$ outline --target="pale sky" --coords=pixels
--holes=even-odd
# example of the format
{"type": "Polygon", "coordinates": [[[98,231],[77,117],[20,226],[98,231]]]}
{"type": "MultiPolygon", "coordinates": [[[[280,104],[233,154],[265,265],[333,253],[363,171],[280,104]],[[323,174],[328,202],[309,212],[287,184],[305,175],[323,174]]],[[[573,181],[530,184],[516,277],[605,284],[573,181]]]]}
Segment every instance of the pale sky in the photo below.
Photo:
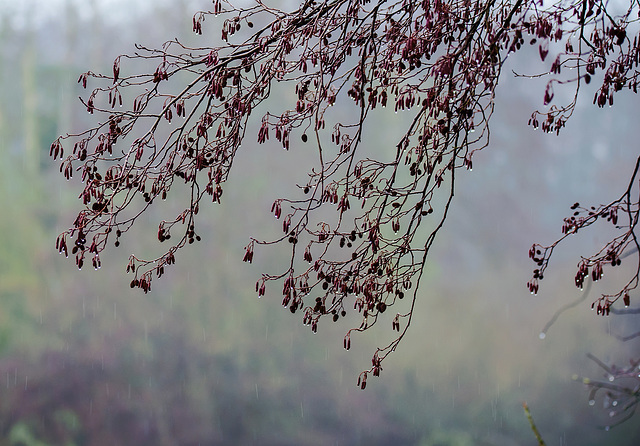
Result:
{"type": "MultiPolygon", "coordinates": [[[[165,5],[181,0],[0,0],[0,16],[10,17],[13,27],[22,28],[29,19],[37,23],[65,13],[66,7],[73,7],[81,19],[90,19],[97,10],[102,21],[125,21],[129,18],[140,16],[150,9],[154,5],[165,5]]],[[[182,0],[182,2],[193,5],[194,12],[198,7],[207,7],[212,2],[201,0],[182,0]]]]}

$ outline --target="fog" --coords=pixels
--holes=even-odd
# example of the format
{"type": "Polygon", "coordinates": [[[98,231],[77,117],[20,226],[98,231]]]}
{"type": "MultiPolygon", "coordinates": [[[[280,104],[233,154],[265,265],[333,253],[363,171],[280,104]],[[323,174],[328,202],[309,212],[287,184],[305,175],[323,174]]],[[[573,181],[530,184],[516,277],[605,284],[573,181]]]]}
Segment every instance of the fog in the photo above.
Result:
{"type": "MultiPolygon", "coordinates": [[[[531,295],[526,286],[534,266],[527,254],[532,244],[556,241],[573,202],[598,205],[621,196],[637,157],[636,95],[619,96],[613,108],[591,106],[592,93],[586,89],[574,115],[559,136],[545,134],[526,125],[532,111],[543,106],[544,82],[508,74],[532,72],[526,51],[509,61],[498,89],[490,146],[474,156],[474,170],[458,176],[456,194],[445,228],[439,235],[422,281],[412,326],[397,351],[385,361],[382,376],[370,379],[364,392],[356,386],[358,374],[369,367],[374,348],[390,342],[389,326],[353,338],[350,352],[342,349],[343,337],[353,320],[323,324],[315,335],[271,293],[258,300],[254,282],[290,256],[287,246],[256,250],[253,265],[241,261],[250,236],[266,240],[281,227],[269,212],[272,200],[295,193],[311,156],[301,144],[286,152],[274,145],[257,146],[249,129],[245,153],[239,154],[222,203],[200,210],[200,242],[181,251],[177,263],[147,294],[131,289],[125,267],[129,254],[156,253],[157,222],[180,205],[169,201],[163,210],[154,210],[122,244],[104,255],[102,268],[78,270],[72,260],[56,253],[55,237],[70,226],[81,205],[79,178],[66,182],[48,153],[50,144],[59,135],[89,127],[93,121],[77,98],[87,94],[76,81],[83,71],[109,72],[116,55],[134,52],[134,42],[154,47],[176,37],[206,46],[208,35],[193,36],[191,17],[196,10],[209,8],[209,1],[0,1],[0,210],[0,445],[195,445],[199,444],[322,445],[529,445],[537,442],[521,405],[526,402],[547,445],[636,445],[640,440],[638,416],[608,431],[610,401],[600,397],[591,406],[588,388],[571,376],[606,379],[606,373],[588,354],[611,366],[638,357],[638,338],[623,343],[616,338],[638,331],[638,320],[632,316],[596,317],[590,301],[636,267],[630,262],[594,286],[583,302],[562,312],[541,338],[540,334],[557,312],[583,295],[573,284],[577,262],[609,239],[606,227],[564,244],[556,255],[537,296],[531,295]]],[[[381,158],[394,146],[406,116],[391,113],[370,124],[365,143],[381,158]]],[[[209,17],[204,28],[217,38],[217,24],[209,17]]],[[[266,107],[282,108],[282,96],[274,96],[266,107]]]]}

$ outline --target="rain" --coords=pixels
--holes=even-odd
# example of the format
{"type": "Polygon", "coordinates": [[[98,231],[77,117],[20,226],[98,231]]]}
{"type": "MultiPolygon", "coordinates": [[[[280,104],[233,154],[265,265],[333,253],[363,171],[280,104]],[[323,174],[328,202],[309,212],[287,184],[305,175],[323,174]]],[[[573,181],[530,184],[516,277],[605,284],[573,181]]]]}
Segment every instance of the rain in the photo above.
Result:
{"type": "MultiPolygon", "coordinates": [[[[609,271],[587,294],[573,284],[577,261],[607,240],[607,230],[589,234],[583,244],[570,241],[557,252],[540,291],[533,296],[526,287],[534,265],[526,255],[532,244],[556,241],[573,202],[601,204],[620,196],[637,157],[637,95],[620,96],[612,108],[591,106],[594,88],[588,89],[563,133],[550,135],[526,125],[532,111],[543,106],[545,82],[505,75],[498,87],[489,147],[474,155],[474,168],[460,175],[446,225],[433,246],[419,291],[412,325],[378,377],[368,377],[365,391],[357,386],[359,374],[371,366],[371,354],[392,340],[391,317],[365,333],[353,332],[349,351],[343,348],[344,335],[360,321],[350,313],[333,323],[322,319],[315,336],[299,315],[292,315],[272,288],[259,300],[255,282],[288,262],[291,250],[278,245],[257,249],[252,264],[241,261],[252,236],[262,241],[281,235],[281,224],[268,212],[276,198],[301,197],[309,166],[318,161],[316,152],[292,141],[287,151],[276,143],[255,144],[259,126],[250,127],[220,203],[200,208],[198,233],[203,239],[179,252],[177,261],[147,294],[129,286],[133,276],[124,271],[130,255],[155,255],[157,223],[183,210],[177,197],[164,200],[121,239],[121,246],[101,253],[101,267],[78,269],[72,260],[56,254],[56,236],[70,227],[80,207],[80,174],[65,182],[59,163],[48,156],[50,145],[59,135],[84,130],[94,123],[77,96],[88,96],[77,81],[82,72],[110,73],[115,56],[136,52],[135,43],[156,48],[175,37],[189,45],[208,45],[192,32],[192,14],[212,8],[210,1],[34,0],[19,2],[0,0],[0,210],[0,378],[0,444],[85,445],[118,444],[152,445],[245,444],[274,445],[529,445],[537,441],[523,408],[525,402],[547,445],[637,445],[640,441],[637,415],[619,425],[614,422],[624,402],[602,393],[590,394],[589,378],[615,385],[619,381],[601,366],[627,365],[637,354],[638,339],[619,340],[639,329],[633,315],[597,316],[590,302],[633,266],[609,271]]],[[[384,159],[405,127],[409,113],[388,108],[370,122],[362,139],[373,155],[384,159]]],[[[531,72],[532,62],[523,56],[509,61],[503,72],[531,72]]],[[[279,109],[296,99],[294,91],[282,91],[265,105],[279,109]]],[[[337,102],[331,111],[348,116],[354,104],[337,102]]],[[[217,35],[220,25],[211,16],[203,26],[217,35]]],[[[563,97],[556,87],[554,102],[563,97]]],[[[141,69],[126,63],[122,69],[141,69]]]]}

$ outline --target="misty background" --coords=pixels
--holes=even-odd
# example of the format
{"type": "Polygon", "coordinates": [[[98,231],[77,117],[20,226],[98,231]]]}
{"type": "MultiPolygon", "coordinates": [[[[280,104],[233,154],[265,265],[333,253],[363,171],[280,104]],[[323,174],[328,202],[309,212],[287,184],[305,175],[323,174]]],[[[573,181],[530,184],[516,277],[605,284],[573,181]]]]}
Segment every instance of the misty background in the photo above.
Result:
{"type": "MultiPolygon", "coordinates": [[[[88,93],[76,81],[84,71],[109,73],[115,56],[134,52],[134,42],[155,48],[176,37],[186,43],[205,46],[218,41],[220,23],[207,16],[202,37],[191,33],[192,14],[211,5],[205,0],[144,1],[0,0],[0,361],[0,445],[232,445],[530,445],[536,442],[521,406],[526,401],[547,445],[637,445],[640,441],[638,416],[607,432],[602,428],[612,422],[602,399],[591,407],[586,387],[570,379],[573,374],[602,380],[604,371],[585,356],[590,353],[611,366],[638,357],[638,338],[622,343],[614,337],[638,331],[640,323],[631,316],[598,317],[589,308],[592,299],[635,268],[630,263],[595,286],[586,301],[562,315],[541,340],[538,334],[558,309],[581,296],[573,284],[577,262],[607,240],[608,231],[588,231],[559,249],[536,297],[525,288],[535,264],[526,256],[532,243],[549,244],[557,238],[571,203],[595,204],[612,201],[624,191],[637,155],[637,96],[617,95],[615,107],[599,109],[590,104],[593,93],[585,88],[575,114],[559,136],[547,135],[526,125],[531,112],[543,106],[544,82],[512,76],[510,71],[531,72],[538,62],[522,51],[504,68],[491,127],[491,146],[474,156],[474,171],[459,175],[456,195],[445,229],[439,234],[420,291],[412,327],[398,349],[384,364],[384,371],[362,391],[356,385],[358,373],[367,368],[376,346],[387,345],[390,327],[353,338],[349,353],[341,347],[349,323],[321,324],[316,336],[280,305],[280,296],[270,293],[258,300],[254,286],[261,273],[288,259],[288,247],[258,248],[251,266],[241,261],[250,236],[265,239],[280,228],[269,212],[273,199],[293,195],[307,168],[309,145],[293,144],[288,153],[274,145],[259,146],[250,130],[221,203],[200,210],[200,242],[181,251],[176,263],[148,294],[130,289],[125,267],[129,255],[155,252],[155,233],[163,210],[153,210],[136,232],[103,256],[103,268],[78,271],[73,261],[57,254],[54,238],[71,224],[81,206],[79,178],[66,182],[47,153],[56,136],[86,128],[95,123],[77,98],[88,93]]],[[[372,155],[385,156],[404,126],[401,115],[380,117],[368,127],[372,155]]],[[[275,110],[287,107],[286,96],[270,99],[275,110]]],[[[631,296],[632,307],[640,305],[640,296],[631,296]]]]}

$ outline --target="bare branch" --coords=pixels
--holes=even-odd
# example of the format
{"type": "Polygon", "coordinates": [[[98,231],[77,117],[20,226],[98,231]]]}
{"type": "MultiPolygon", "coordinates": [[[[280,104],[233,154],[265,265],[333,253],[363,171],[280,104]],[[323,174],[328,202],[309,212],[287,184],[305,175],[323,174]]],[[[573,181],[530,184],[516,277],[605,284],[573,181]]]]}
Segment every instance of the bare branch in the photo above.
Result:
{"type": "MultiPolygon", "coordinates": [[[[638,42],[626,36],[638,5],[632,1],[626,14],[619,17],[587,0],[561,1],[544,8],[532,0],[473,2],[466,0],[385,1],[341,0],[306,2],[288,14],[259,2],[246,9],[215,0],[212,11],[198,12],[193,19],[193,32],[202,35],[206,17],[217,16],[224,45],[189,47],[174,39],[156,50],[137,45],[135,54],[116,57],[111,74],[83,73],[78,82],[94,88],[81,102],[96,119],[95,126],[80,133],[61,137],[51,145],[51,157],[61,160],[60,172],[69,180],[77,172],[83,181],[79,197],[84,205],[70,228],[57,238],[58,251],[74,256],[79,269],[89,260],[96,269],[107,246],[118,246],[142,215],[178,190],[188,191],[188,198],[177,216],[158,222],[157,239],[168,248],[155,259],[132,254],[126,269],[134,275],[131,286],[149,292],[153,278],[175,263],[178,250],[199,240],[198,213],[207,200],[220,204],[238,150],[248,150],[247,137],[261,144],[273,137],[285,150],[299,144],[318,154],[317,164],[306,166],[308,181],[300,187],[305,194],[276,199],[270,210],[282,224],[282,235],[270,241],[253,236],[247,243],[243,260],[251,263],[256,248],[289,243],[291,260],[256,282],[257,294],[264,295],[268,286],[282,286],[282,304],[293,313],[301,312],[304,323],[316,332],[321,319],[339,320],[352,310],[359,312],[361,323],[348,330],[344,340],[345,349],[351,346],[351,333],[365,331],[389,317],[393,340],[373,354],[372,367],[359,376],[364,389],[368,373],[379,375],[382,362],[405,336],[413,318],[421,278],[436,236],[444,226],[454,196],[456,172],[472,169],[473,154],[488,147],[495,95],[504,62],[527,44],[537,46],[543,67],[550,51],[563,47],[550,67],[541,69],[549,79],[544,95],[546,112],[533,112],[530,124],[547,132],[559,132],[573,113],[582,81],[589,83],[597,73],[603,77],[594,104],[613,104],[613,94],[625,88],[637,91],[638,42]],[[363,138],[373,115],[386,116],[386,105],[406,117],[406,128],[383,157],[364,146],[363,138]],[[293,93],[280,111],[272,107],[258,117],[254,113],[276,89],[293,93]],[[573,100],[564,106],[554,103],[555,88],[575,88],[573,100]],[[330,107],[346,101],[352,102],[348,117],[336,123],[330,107]],[[152,63],[156,69],[136,71],[137,62],[152,63]],[[246,134],[252,123],[260,126],[257,135],[246,134]],[[569,78],[565,68],[577,69],[569,78]]],[[[589,209],[574,205],[575,215],[565,220],[564,236],[547,248],[535,244],[529,255],[539,265],[527,287],[535,293],[554,249],[562,239],[604,218],[622,232],[598,253],[581,261],[575,283],[581,287],[588,273],[598,280],[605,265],[617,266],[627,253],[639,248],[635,233],[639,209],[636,167],[626,192],[610,204],[589,209]],[[618,222],[618,214],[626,214],[628,223],[618,222]]],[[[612,303],[638,286],[638,271],[620,291],[598,300],[598,313],[608,314],[612,303]]]]}

